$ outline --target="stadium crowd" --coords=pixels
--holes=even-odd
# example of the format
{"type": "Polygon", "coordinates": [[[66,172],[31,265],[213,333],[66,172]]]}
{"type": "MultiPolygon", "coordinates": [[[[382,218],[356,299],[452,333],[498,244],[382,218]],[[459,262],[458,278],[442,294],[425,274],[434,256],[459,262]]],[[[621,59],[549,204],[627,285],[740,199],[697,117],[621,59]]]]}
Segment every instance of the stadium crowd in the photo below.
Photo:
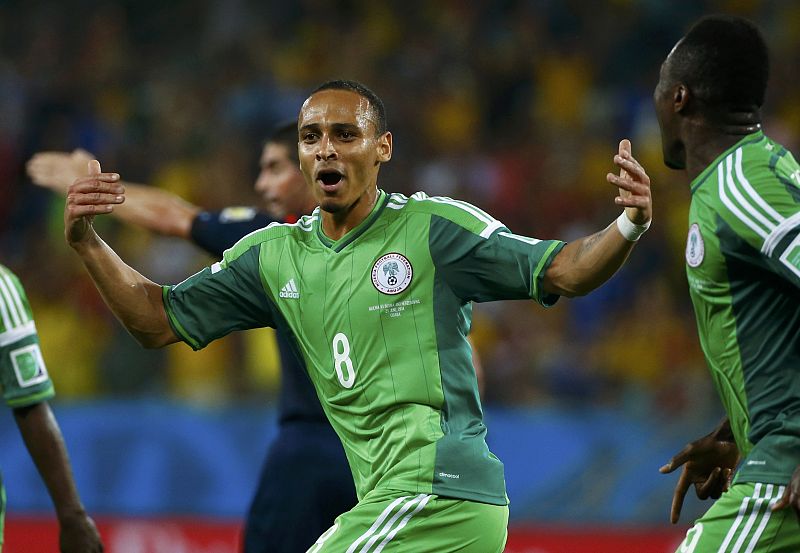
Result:
{"type": "MultiPolygon", "coordinates": [[[[705,414],[717,404],[701,356],[683,271],[688,191],[663,165],[651,95],[663,56],[688,23],[704,12],[729,11],[753,18],[764,30],[774,54],[765,125],[773,137],[795,152],[800,144],[800,106],[795,99],[791,70],[800,60],[800,5],[792,2],[612,0],[603,5],[575,0],[397,2],[341,1],[334,8],[318,0],[299,1],[97,2],[83,0],[68,2],[1,2],[0,15],[0,244],[4,259],[27,284],[45,354],[60,356],[52,377],[62,399],[156,394],[212,403],[271,396],[278,373],[275,352],[265,330],[229,337],[196,354],[180,344],[158,352],[140,350],[103,305],[86,273],[63,242],[62,197],[33,186],[25,175],[25,162],[35,151],[85,148],[128,181],[152,183],[206,207],[256,203],[252,189],[261,139],[273,125],[295,116],[311,85],[334,76],[357,79],[373,87],[386,102],[397,147],[392,165],[381,174],[385,188],[409,194],[418,190],[472,201],[518,232],[542,238],[580,236],[614,218],[605,177],[619,138],[628,137],[654,183],[655,222],[620,275],[590,297],[560,302],[546,313],[529,301],[477,306],[473,335],[486,369],[486,401],[494,406],[557,403],[614,405],[634,411],[705,414]]],[[[160,281],[171,282],[211,261],[191,246],[103,220],[104,234],[133,265],[160,281]]]]}

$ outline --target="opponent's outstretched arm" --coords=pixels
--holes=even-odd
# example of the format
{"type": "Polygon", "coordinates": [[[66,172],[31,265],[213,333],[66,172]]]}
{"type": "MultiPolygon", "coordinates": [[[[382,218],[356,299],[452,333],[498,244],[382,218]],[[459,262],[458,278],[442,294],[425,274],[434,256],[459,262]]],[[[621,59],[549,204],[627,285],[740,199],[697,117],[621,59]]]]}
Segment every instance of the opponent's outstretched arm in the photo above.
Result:
{"type": "Polygon", "coordinates": [[[632,155],[630,142],[626,139],[620,142],[618,154],[614,156],[614,162],[620,169],[619,175],[607,174],[607,181],[619,188],[619,194],[615,199],[615,203],[625,208],[623,215],[600,232],[568,243],[554,258],[544,276],[543,287],[546,292],[567,296],[584,295],[603,284],[623,265],[640,234],[646,230],[652,218],[652,203],[649,178],[644,169],[632,155]]]}
{"type": "MultiPolygon", "coordinates": [[[[149,185],[120,181],[125,188],[125,203],[116,206],[112,213],[125,222],[137,225],[160,234],[186,239],[190,237],[191,225],[201,208],[170,192],[149,185]]],[[[88,152],[79,149],[71,153],[50,151],[36,153],[26,164],[26,171],[33,183],[64,195],[75,180],[85,175],[87,165],[93,158],[88,152]]]]}
{"type": "Polygon", "coordinates": [[[81,258],[106,303],[129,332],[145,347],[159,347],[179,341],[169,324],[162,300],[162,287],[151,281],[126,264],[95,232],[92,222],[95,215],[108,214],[125,201],[125,190],[117,173],[102,173],[99,162],[93,160],[88,163],[89,174],[74,181],[68,188],[64,216],[66,241],[81,258]]]}

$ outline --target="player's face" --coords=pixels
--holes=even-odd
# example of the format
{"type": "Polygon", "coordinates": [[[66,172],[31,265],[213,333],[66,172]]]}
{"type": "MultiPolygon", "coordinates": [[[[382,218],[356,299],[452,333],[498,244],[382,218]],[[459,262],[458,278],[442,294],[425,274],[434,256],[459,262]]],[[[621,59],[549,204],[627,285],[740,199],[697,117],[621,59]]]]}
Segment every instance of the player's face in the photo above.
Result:
{"type": "Polygon", "coordinates": [[[675,109],[675,82],[670,73],[670,54],[661,67],[659,81],[653,93],[654,104],[660,130],[662,143],[662,150],[664,162],[668,167],[675,169],[685,169],[685,150],[679,133],[679,116],[675,109]]]}
{"type": "Polygon", "coordinates": [[[350,213],[364,199],[374,199],[377,189],[377,177],[380,165],[391,158],[392,145],[390,133],[376,135],[376,116],[367,99],[354,92],[346,90],[322,90],[308,98],[301,109],[299,117],[299,154],[301,170],[321,209],[330,213],[350,213]]]}
{"type": "Polygon", "coordinates": [[[284,219],[288,215],[301,215],[305,214],[313,200],[309,198],[310,194],[298,165],[293,161],[287,147],[283,144],[269,142],[264,146],[260,160],[260,171],[254,187],[263,200],[265,209],[269,214],[278,219],[284,219]]]}

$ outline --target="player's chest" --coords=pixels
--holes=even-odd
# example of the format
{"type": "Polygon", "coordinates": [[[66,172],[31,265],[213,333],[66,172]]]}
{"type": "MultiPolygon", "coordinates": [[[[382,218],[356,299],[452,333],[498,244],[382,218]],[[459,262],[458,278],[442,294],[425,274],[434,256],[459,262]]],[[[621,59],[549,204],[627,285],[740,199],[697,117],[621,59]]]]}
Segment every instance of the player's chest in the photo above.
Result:
{"type": "Polygon", "coordinates": [[[268,275],[269,285],[272,290],[278,290],[274,297],[277,306],[291,326],[340,324],[346,320],[363,324],[379,324],[385,320],[407,319],[415,306],[431,305],[434,272],[427,241],[406,233],[376,232],[344,247],[339,252],[321,245],[309,248],[296,255],[286,256],[268,275]]]}

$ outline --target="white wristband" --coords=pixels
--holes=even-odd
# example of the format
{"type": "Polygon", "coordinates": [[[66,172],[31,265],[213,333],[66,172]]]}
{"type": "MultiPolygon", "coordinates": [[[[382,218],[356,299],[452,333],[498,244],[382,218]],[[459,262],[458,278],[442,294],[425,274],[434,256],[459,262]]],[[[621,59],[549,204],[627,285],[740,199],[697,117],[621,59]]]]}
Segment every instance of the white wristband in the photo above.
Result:
{"type": "Polygon", "coordinates": [[[644,224],[639,225],[632,222],[627,215],[625,210],[616,220],[616,224],[619,231],[626,240],[631,241],[638,241],[641,235],[650,227],[651,221],[649,221],[644,224]]]}

